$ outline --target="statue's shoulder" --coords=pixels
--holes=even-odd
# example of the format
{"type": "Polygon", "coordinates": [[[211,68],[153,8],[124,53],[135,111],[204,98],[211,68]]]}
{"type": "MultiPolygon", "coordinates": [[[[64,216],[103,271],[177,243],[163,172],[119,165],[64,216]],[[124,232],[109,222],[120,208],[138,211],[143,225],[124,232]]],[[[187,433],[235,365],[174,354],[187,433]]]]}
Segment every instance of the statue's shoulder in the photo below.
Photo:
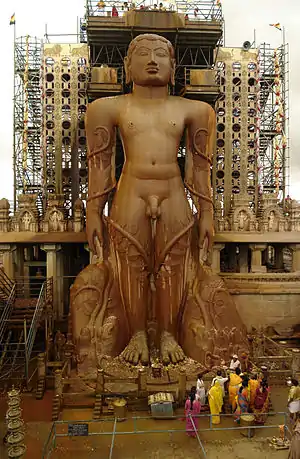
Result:
{"type": "Polygon", "coordinates": [[[123,103],[124,96],[114,96],[110,97],[99,98],[88,105],[87,112],[87,117],[90,121],[92,119],[96,122],[107,122],[116,123],[118,119],[119,115],[122,111],[123,103]]]}
{"type": "Polygon", "coordinates": [[[202,101],[187,99],[185,99],[189,108],[191,112],[192,115],[193,113],[198,116],[201,115],[208,116],[214,113],[215,113],[213,108],[207,103],[202,101]]]}
{"type": "Polygon", "coordinates": [[[122,96],[117,96],[105,97],[97,99],[89,104],[88,107],[89,111],[93,110],[94,111],[98,111],[99,109],[104,110],[102,109],[116,110],[122,103],[122,99],[125,97],[121,95],[122,96]]]}

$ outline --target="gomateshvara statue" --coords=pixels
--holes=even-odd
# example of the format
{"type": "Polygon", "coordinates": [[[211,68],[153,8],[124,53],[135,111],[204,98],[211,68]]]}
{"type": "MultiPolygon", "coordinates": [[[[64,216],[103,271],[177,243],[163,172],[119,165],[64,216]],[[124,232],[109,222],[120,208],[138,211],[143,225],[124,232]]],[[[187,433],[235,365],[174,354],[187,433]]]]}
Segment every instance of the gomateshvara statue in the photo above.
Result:
{"type": "Polygon", "coordinates": [[[78,276],[71,290],[71,307],[74,339],[77,347],[78,358],[82,368],[96,366],[101,356],[119,357],[133,365],[140,363],[147,366],[153,353],[165,364],[176,364],[188,357],[207,364],[245,348],[245,331],[234,304],[221,279],[207,266],[213,242],[213,203],[211,197],[210,169],[215,143],[215,112],[208,104],[170,95],[169,87],[175,83],[175,63],[173,46],[166,38],[152,34],[137,35],[131,42],[125,60],[126,82],[133,84],[131,94],[98,99],[89,105],[86,116],[89,170],[89,192],[86,221],[89,247],[98,258],[98,263],[87,266],[78,276]],[[117,184],[115,180],[115,150],[117,129],[121,138],[125,159],[121,176],[117,184]],[[183,181],[177,159],[180,141],[185,134],[185,170],[183,181]],[[115,188],[115,192],[107,217],[104,212],[109,195],[115,188]],[[188,194],[197,212],[193,213],[188,194]]]}

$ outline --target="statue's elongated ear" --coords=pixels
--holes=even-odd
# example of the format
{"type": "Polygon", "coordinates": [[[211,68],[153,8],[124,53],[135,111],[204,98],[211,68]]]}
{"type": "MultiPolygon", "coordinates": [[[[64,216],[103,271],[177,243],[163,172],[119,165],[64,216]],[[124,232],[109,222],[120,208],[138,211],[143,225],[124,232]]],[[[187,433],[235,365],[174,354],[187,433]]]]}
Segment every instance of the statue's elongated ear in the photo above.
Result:
{"type": "Polygon", "coordinates": [[[171,59],[171,69],[170,84],[173,86],[175,86],[175,75],[176,63],[175,59],[171,59]]]}
{"type": "Polygon", "coordinates": [[[126,79],[126,84],[130,84],[132,81],[132,79],[130,67],[130,61],[127,56],[124,59],[124,64],[126,79]]]}

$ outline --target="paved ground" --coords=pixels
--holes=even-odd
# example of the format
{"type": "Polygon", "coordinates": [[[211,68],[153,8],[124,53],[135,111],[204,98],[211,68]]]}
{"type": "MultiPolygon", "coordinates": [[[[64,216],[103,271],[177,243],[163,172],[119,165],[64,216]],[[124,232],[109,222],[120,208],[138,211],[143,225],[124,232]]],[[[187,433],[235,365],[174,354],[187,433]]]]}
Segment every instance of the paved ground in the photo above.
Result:
{"type": "MultiPolygon", "coordinates": [[[[158,459],[201,458],[199,447],[196,439],[190,438],[183,432],[171,433],[157,433],[133,435],[120,435],[116,436],[112,459],[137,459],[141,458],[158,459]]],[[[208,459],[245,459],[251,457],[251,459],[263,459],[268,458],[286,459],[288,455],[287,451],[275,451],[270,448],[266,437],[278,436],[279,428],[257,431],[254,438],[249,440],[236,431],[199,433],[206,450],[208,459]]],[[[27,448],[26,459],[41,459],[43,446],[49,434],[51,426],[51,415],[52,395],[49,391],[43,401],[37,401],[30,395],[23,396],[23,417],[26,422],[26,440],[27,448]]],[[[57,440],[57,448],[50,458],[61,459],[83,459],[87,458],[94,459],[101,457],[108,458],[111,444],[111,435],[105,436],[95,436],[78,438],[68,437],[57,440]]],[[[157,420],[150,419],[138,421],[137,428],[144,431],[155,430],[184,429],[185,425],[184,420],[157,420]]],[[[287,389],[272,388],[272,402],[276,411],[285,411],[286,405],[287,389]]],[[[91,419],[91,410],[64,410],[62,420],[86,420],[91,419]]],[[[108,432],[113,430],[113,422],[95,423],[90,426],[90,432],[108,432]]],[[[117,423],[117,432],[133,431],[134,426],[133,420],[117,423]]],[[[269,416],[268,424],[278,425],[283,424],[283,417],[276,416],[269,416]]],[[[6,399],[0,399],[0,419],[3,420],[6,409],[6,399]]],[[[220,427],[227,426],[233,426],[233,419],[229,417],[221,423],[220,427]]],[[[0,442],[0,458],[6,458],[6,450],[0,442]]],[[[199,427],[204,428],[208,426],[208,420],[201,420],[199,427]]],[[[0,434],[4,435],[4,423],[0,423],[0,434]]],[[[147,413],[136,413],[137,416],[147,416],[147,413]]],[[[66,425],[59,429],[66,431],[66,425]]]]}

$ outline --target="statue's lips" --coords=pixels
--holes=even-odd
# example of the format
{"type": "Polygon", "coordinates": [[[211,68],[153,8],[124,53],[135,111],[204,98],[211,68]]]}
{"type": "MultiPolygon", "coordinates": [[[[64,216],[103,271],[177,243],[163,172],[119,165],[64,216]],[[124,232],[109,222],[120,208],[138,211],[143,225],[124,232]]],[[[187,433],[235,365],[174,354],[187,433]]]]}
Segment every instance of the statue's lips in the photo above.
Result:
{"type": "Polygon", "coordinates": [[[147,72],[153,74],[151,73],[155,74],[158,73],[159,69],[156,67],[150,67],[146,68],[146,70],[147,72]]]}

